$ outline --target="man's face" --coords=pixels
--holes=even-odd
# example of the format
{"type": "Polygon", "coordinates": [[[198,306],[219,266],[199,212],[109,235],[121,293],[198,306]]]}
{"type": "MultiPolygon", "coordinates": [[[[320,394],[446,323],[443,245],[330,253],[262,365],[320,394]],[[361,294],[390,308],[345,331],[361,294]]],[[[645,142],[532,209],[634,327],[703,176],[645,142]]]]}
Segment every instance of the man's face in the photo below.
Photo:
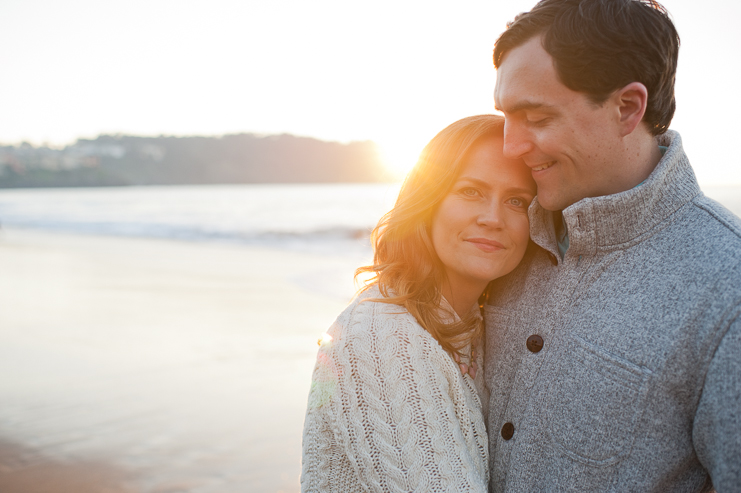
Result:
{"type": "Polygon", "coordinates": [[[542,48],[540,37],[536,37],[507,53],[498,69],[495,96],[496,107],[505,114],[504,154],[507,158],[524,160],[538,185],[538,201],[547,210],[561,210],[584,198],[611,194],[620,190],[613,190],[616,176],[620,175],[620,167],[615,162],[620,140],[617,124],[620,117],[619,109],[610,98],[601,107],[592,103],[584,93],[572,91],[559,81],[551,56],[542,48]]]}

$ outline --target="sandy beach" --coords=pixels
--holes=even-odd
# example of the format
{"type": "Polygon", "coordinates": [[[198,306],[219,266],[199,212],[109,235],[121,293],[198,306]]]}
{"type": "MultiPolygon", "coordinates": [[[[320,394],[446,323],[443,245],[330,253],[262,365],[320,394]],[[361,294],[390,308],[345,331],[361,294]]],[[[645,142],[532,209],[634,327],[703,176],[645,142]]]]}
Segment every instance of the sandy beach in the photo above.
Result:
{"type": "Polygon", "coordinates": [[[46,233],[32,230],[4,229],[0,233],[0,393],[0,489],[3,493],[122,492],[295,492],[299,490],[301,428],[318,339],[353,295],[352,272],[363,260],[240,246],[46,233]]]}

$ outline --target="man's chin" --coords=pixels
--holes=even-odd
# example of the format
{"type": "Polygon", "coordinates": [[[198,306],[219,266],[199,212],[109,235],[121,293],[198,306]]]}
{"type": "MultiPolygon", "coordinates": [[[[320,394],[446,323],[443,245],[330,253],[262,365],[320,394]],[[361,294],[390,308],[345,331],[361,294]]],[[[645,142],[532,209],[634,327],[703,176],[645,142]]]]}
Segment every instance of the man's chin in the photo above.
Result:
{"type": "Polygon", "coordinates": [[[537,197],[539,205],[546,210],[555,212],[560,211],[569,206],[564,198],[554,194],[550,194],[546,192],[542,192],[539,188],[537,197]]]}

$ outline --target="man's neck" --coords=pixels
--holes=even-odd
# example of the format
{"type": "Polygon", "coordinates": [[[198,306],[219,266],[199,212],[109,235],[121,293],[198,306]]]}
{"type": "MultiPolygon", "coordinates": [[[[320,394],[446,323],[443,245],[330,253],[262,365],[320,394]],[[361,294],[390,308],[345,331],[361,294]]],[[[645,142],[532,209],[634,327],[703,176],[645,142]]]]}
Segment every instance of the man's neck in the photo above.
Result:
{"type": "Polygon", "coordinates": [[[628,140],[624,151],[623,168],[623,180],[620,180],[618,190],[612,193],[617,193],[634,188],[646,180],[656,167],[661,159],[663,154],[660,149],[656,138],[649,134],[647,135],[636,135],[635,138],[628,140]]]}
{"type": "Polygon", "coordinates": [[[614,147],[613,153],[610,160],[611,164],[604,169],[604,173],[600,177],[600,183],[588,190],[586,194],[577,198],[570,205],[588,197],[599,197],[612,195],[632,189],[647,179],[662,158],[657,139],[646,132],[645,134],[638,136],[631,136],[622,141],[622,145],[614,147]]]}

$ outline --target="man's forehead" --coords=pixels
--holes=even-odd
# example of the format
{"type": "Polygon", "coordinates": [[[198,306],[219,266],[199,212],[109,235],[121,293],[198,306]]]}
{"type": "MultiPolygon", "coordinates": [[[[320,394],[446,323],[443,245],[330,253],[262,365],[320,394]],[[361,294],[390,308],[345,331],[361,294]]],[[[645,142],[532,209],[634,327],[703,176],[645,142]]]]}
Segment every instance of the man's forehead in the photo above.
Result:
{"type": "Polygon", "coordinates": [[[537,36],[530,39],[522,44],[511,49],[503,56],[499,66],[499,70],[505,69],[509,71],[519,72],[520,71],[542,71],[553,67],[553,59],[543,47],[542,41],[542,37],[537,36]]]}
{"type": "Polygon", "coordinates": [[[561,84],[557,77],[551,56],[542,48],[540,38],[534,38],[523,44],[514,48],[505,55],[498,69],[494,95],[496,108],[501,111],[512,112],[549,106],[547,94],[561,84]]]}

